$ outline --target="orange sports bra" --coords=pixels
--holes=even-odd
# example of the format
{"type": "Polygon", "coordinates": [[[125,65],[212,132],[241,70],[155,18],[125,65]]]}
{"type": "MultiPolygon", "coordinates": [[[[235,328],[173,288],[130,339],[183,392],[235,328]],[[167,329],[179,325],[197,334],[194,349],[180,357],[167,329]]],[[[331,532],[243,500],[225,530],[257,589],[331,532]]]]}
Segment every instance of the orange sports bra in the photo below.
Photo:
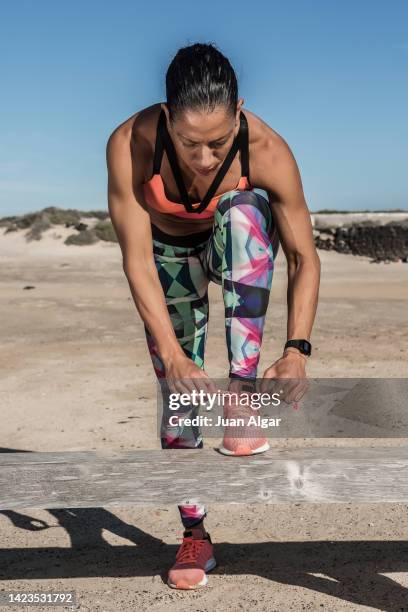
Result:
{"type": "Polygon", "coordinates": [[[224,194],[214,195],[218,187],[225,176],[238,150],[240,150],[241,168],[241,177],[235,190],[252,190],[249,180],[249,149],[248,126],[247,120],[243,112],[240,113],[240,129],[225,159],[202,201],[197,203],[191,203],[184,183],[173,143],[168,133],[165,118],[165,112],[161,110],[157,127],[152,179],[142,184],[145,198],[148,205],[158,211],[189,219],[200,218],[210,218],[214,216],[214,212],[219,199],[224,194]],[[183,203],[178,203],[168,199],[165,194],[164,186],[160,172],[161,164],[164,150],[165,150],[183,203]]]}

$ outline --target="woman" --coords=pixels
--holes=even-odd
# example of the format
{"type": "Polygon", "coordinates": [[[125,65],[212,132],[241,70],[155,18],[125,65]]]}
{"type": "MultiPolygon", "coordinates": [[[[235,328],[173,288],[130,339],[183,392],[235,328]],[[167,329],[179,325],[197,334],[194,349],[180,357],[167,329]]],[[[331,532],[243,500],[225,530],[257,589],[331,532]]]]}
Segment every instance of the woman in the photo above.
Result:
{"type": "MultiPolygon", "coordinates": [[[[242,381],[253,381],[256,376],[279,236],[288,264],[288,307],[287,342],[281,357],[262,373],[264,378],[305,379],[305,363],[311,347],[309,341],[317,305],[320,263],[315,249],[309,212],[304,197],[297,165],[284,139],[252,112],[242,109],[244,100],[238,97],[237,79],[230,63],[213,45],[195,44],[179,50],[169,66],[166,76],[166,101],[141,110],[116,128],[109,138],[107,151],[109,212],[122,250],[124,270],[138,311],[144,323],[147,344],[157,378],[167,381],[174,390],[184,391],[195,386],[216,390],[203,368],[208,316],[208,286],[210,279],[222,286],[225,309],[225,326],[232,387],[245,388],[242,381]],[[254,187],[267,191],[268,199],[255,192],[254,187]]],[[[197,503],[179,507],[185,533],[167,582],[174,588],[194,588],[207,584],[206,573],[216,565],[211,540],[204,527],[205,508],[197,503]]],[[[196,428],[165,429],[161,442],[163,448],[202,448],[201,432],[196,428]]],[[[244,440],[225,435],[220,451],[232,455],[253,454],[270,448],[265,438],[252,436],[244,440]]],[[[293,386],[291,393],[294,398],[300,387],[293,386]]]]}

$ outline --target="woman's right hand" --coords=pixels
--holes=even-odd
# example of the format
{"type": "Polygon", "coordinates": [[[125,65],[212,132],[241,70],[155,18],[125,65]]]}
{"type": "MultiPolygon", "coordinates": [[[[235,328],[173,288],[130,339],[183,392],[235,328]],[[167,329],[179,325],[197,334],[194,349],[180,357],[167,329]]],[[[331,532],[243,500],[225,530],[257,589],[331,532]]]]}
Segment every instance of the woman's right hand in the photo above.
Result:
{"type": "Polygon", "coordinates": [[[198,366],[189,358],[185,354],[181,354],[171,358],[165,365],[165,371],[166,381],[172,393],[190,393],[195,389],[210,393],[216,393],[217,390],[213,382],[204,370],[198,366]]]}

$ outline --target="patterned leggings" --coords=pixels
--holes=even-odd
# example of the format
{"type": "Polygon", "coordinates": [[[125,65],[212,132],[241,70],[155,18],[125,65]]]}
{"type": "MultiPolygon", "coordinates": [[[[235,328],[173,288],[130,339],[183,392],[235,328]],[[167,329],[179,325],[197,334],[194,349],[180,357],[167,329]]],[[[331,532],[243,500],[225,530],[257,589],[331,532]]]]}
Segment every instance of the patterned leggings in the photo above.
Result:
{"type": "MultiPolygon", "coordinates": [[[[208,318],[208,285],[210,280],[222,286],[225,314],[225,326],[230,378],[256,378],[266,312],[268,305],[275,259],[279,245],[279,241],[269,202],[257,192],[233,190],[223,195],[218,202],[214,217],[214,223],[210,237],[192,246],[175,246],[153,236],[153,249],[156,266],[165,297],[168,310],[177,339],[185,354],[200,368],[204,368],[204,358],[208,318]]],[[[161,439],[162,448],[203,448],[202,434],[198,428],[191,427],[188,431],[171,430],[167,428],[161,439]]],[[[198,503],[179,506],[182,523],[187,528],[199,523],[206,515],[205,507],[198,503]]],[[[165,369],[151,335],[145,325],[147,344],[157,378],[165,378],[165,369]]]]}

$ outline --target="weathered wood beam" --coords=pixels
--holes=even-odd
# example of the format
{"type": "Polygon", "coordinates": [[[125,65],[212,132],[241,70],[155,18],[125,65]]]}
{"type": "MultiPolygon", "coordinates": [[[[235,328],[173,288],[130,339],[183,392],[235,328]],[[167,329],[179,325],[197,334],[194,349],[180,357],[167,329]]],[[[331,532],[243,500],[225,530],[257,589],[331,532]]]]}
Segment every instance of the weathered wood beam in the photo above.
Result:
{"type": "Polygon", "coordinates": [[[347,448],[322,447],[302,449],[273,449],[262,455],[247,457],[225,457],[212,449],[150,450],[120,452],[0,453],[0,510],[26,508],[101,507],[116,505],[162,505],[186,503],[269,503],[308,502],[312,503],[343,502],[408,502],[408,447],[347,448]]]}

